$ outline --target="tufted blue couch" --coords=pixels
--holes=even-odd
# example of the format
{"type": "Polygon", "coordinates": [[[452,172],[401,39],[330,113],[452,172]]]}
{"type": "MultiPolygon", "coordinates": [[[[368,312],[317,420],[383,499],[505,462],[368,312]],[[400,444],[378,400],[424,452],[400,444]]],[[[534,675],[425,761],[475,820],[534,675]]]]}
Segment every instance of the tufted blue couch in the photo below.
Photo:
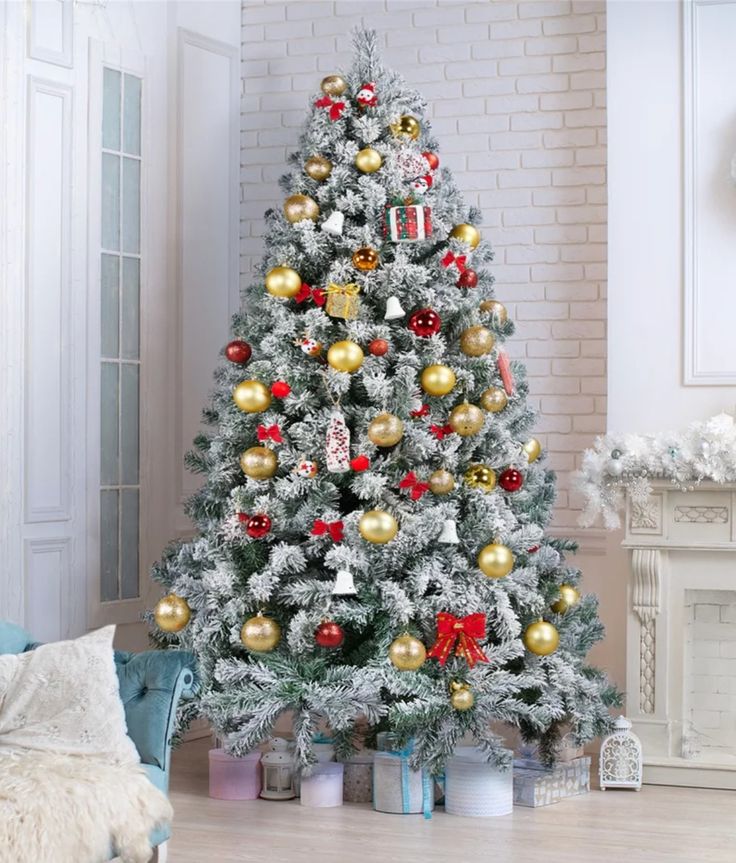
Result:
{"type": "MultiPolygon", "coordinates": [[[[129,735],[136,745],[144,768],[151,782],[164,792],[168,794],[171,744],[177,705],[181,697],[191,697],[194,683],[194,656],[187,651],[150,651],[138,654],[115,651],[115,659],[129,735]]],[[[26,652],[37,645],[27,632],[14,624],[0,621],[0,654],[26,652]]],[[[157,848],[154,859],[164,863],[166,844],[170,834],[168,828],[162,828],[151,837],[152,845],[157,848]]]]}

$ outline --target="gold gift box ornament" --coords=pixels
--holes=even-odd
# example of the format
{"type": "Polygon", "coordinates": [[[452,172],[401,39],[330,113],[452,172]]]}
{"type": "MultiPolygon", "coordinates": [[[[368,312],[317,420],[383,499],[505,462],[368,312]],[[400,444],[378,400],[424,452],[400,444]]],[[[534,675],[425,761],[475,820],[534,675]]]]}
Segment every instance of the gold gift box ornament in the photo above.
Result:
{"type": "Polygon", "coordinates": [[[359,296],[360,288],[357,284],[349,283],[342,285],[334,283],[330,283],[326,289],[326,311],[328,315],[345,319],[356,319],[359,307],[359,296]]]}

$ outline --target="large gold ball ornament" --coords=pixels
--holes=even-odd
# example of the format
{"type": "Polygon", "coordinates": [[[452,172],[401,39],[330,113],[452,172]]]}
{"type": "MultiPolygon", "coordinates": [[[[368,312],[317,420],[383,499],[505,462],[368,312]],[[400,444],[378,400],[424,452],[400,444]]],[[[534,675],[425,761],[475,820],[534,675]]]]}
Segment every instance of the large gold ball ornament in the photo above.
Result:
{"type": "Polygon", "coordinates": [[[265,284],[267,291],[273,296],[283,298],[289,298],[294,296],[298,293],[302,286],[302,281],[298,273],[290,267],[284,266],[279,266],[270,270],[266,275],[265,284]]]}
{"type": "Polygon", "coordinates": [[[502,303],[494,299],[488,299],[481,302],[479,307],[482,312],[488,313],[498,318],[501,323],[505,322],[508,317],[507,309],[502,303]]]}
{"type": "Polygon", "coordinates": [[[462,712],[466,711],[472,708],[474,704],[474,696],[469,685],[457,681],[453,681],[450,686],[451,693],[450,700],[452,707],[456,710],[462,712]]]}
{"type": "Polygon", "coordinates": [[[248,413],[257,413],[265,411],[271,405],[271,394],[268,388],[261,382],[254,380],[247,380],[239,383],[235,388],[233,392],[233,399],[238,408],[242,411],[248,413]]]}
{"type": "Polygon", "coordinates": [[[422,389],[430,395],[439,396],[445,395],[452,391],[456,383],[456,376],[452,369],[447,366],[440,364],[434,364],[427,367],[422,371],[420,381],[422,389]]]}
{"type": "Polygon", "coordinates": [[[373,173],[379,170],[382,165],[382,158],[379,152],[373,148],[368,147],[359,151],[355,158],[355,165],[362,173],[373,173]]]}
{"type": "Polygon", "coordinates": [[[403,115],[394,123],[390,127],[393,136],[399,138],[404,137],[415,141],[419,136],[421,132],[421,124],[417,119],[409,115],[403,115]]]}
{"type": "Polygon", "coordinates": [[[442,495],[450,493],[455,488],[455,480],[453,475],[448,471],[444,469],[439,469],[430,474],[428,479],[428,483],[430,487],[430,491],[436,495],[442,495]]]}
{"type": "Polygon", "coordinates": [[[488,494],[493,491],[496,485],[496,475],[492,468],[484,464],[475,464],[468,467],[464,475],[466,485],[472,488],[479,488],[488,494]]]}
{"type": "Polygon", "coordinates": [[[505,408],[508,402],[508,398],[506,393],[501,387],[490,387],[481,394],[480,403],[483,409],[492,413],[500,412],[505,408]]]}
{"type": "Polygon", "coordinates": [[[259,613],[255,616],[248,619],[242,626],[240,636],[245,647],[254,652],[271,652],[278,644],[281,638],[281,627],[276,621],[259,613]]]}
{"type": "Polygon", "coordinates": [[[523,445],[522,449],[526,456],[529,463],[536,461],[539,457],[541,453],[541,444],[536,438],[532,438],[523,445]]]}
{"type": "Polygon", "coordinates": [[[485,416],[482,410],[476,406],[468,403],[464,403],[455,407],[451,412],[448,421],[454,432],[463,437],[477,434],[483,427],[485,416]]]}
{"type": "Polygon", "coordinates": [[[403,435],[404,429],[404,425],[401,419],[389,413],[384,412],[375,417],[369,424],[367,434],[372,443],[380,447],[389,447],[394,445],[400,441],[403,435]]]}
{"type": "Polygon", "coordinates": [[[317,221],[320,211],[318,204],[311,197],[301,194],[295,194],[286,199],[284,203],[284,213],[287,220],[291,223],[295,223],[305,220],[317,221]]]}
{"type": "Polygon", "coordinates": [[[404,634],[396,638],[390,645],[388,653],[390,661],[398,670],[405,671],[411,671],[416,670],[422,666],[426,659],[426,649],[423,643],[415,637],[405,632],[404,634]]]}
{"type": "Polygon", "coordinates": [[[559,589],[559,598],[550,606],[555,613],[563,614],[571,608],[575,606],[579,603],[581,597],[579,591],[571,585],[567,584],[562,584],[559,589]]]}
{"type": "Polygon", "coordinates": [[[493,543],[484,547],[480,552],[478,556],[478,566],[487,577],[498,579],[507,576],[513,568],[514,562],[514,558],[512,553],[509,548],[499,543],[493,543]]]}
{"type": "Polygon", "coordinates": [[[359,369],[363,362],[364,354],[360,346],[355,342],[348,340],[343,340],[335,343],[328,348],[327,358],[329,365],[338,371],[353,372],[359,369]]]}
{"type": "Polygon", "coordinates": [[[167,633],[175,633],[181,631],[189,622],[191,615],[190,607],[185,599],[175,594],[171,593],[160,599],[154,610],[154,619],[158,628],[167,633]]]}
{"type": "Polygon", "coordinates": [[[523,641],[527,649],[532,653],[539,656],[546,656],[554,652],[557,648],[559,644],[559,635],[558,631],[551,623],[540,620],[528,626],[523,635],[523,641]]]}
{"type": "Polygon", "coordinates": [[[333,166],[331,161],[323,156],[315,155],[307,159],[304,166],[305,171],[309,177],[316,181],[322,182],[329,177],[332,171],[333,166]]]}
{"type": "Polygon", "coordinates": [[[376,509],[365,512],[361,517],[358,525],[361,536],[366,540],[375,544],[385,544],[391,541],[396,535],[398,531],[398,525],[396,519],[389,513],[385,511],[376,509]]]}
{"type": "Polygon", "coordinates": [[[347,88],[347,83],[343,77],[337,74],[333,74],[325,77],[321,82],[320,87],[323,93],[330,96],[339,96],[343,94],[347,88]]]}
{"type": "Polygon", "coordinates": [[[491,332],[481,325],[476,325],[468,328],[462,332],[460,339],[460,345],[462,352],[469,356],[476,357],[482,356],[490,352],[494,345],[494,338],[491,332]]]}
{"type": "Polygon", "coordinates": [[[480,233],[474,225],[463,223],[454,227],[450,233],[450,237],[457,239],[474,249],[477,247],[480,241],[480,233]]]}
{"type": "Polygon", "coordinates": [[[268,479],[274,475],[278,467],[278,460],[274,451],[266,447],[251,447],[242,454],[240,458],[240,466],[244,473],[250,478],[258,480],[268,479]]]}
{"type": "Polygon", "coordinates": [[[376,250],[370,247],[361,247],[354,252],[352,256],[352,262],[354,267],[360,271],[372,271],[379,265],[379,255],[376,250]]]}

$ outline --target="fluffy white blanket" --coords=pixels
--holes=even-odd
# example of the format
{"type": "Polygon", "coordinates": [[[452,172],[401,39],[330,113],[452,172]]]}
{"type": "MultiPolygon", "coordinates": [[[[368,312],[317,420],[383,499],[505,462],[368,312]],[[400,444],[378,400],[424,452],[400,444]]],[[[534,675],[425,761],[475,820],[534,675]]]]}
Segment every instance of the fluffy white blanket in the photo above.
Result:
{"type": "Polygon", "coordinates": [[[153,853],[147,837],[156,826],[172,818],[172,809],[167,797],[153,786],[138,764],[108,764],[98,759],[36,751],[25,751],[21,753],[0,753],[0,863],[103,863],[111,858],[111,844],[124,863],[147,863],[153,853]]]}

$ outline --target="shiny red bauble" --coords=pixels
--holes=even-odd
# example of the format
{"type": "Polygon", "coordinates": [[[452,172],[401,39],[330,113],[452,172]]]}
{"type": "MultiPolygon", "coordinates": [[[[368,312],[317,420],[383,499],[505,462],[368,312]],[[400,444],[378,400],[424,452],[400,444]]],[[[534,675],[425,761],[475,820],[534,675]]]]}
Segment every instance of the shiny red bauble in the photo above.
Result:
{"type": "Polygon", "coordinates": [[[275,398],[284,398],[291,393],[291,388],[289,384],[283,381],[275,381],[271,386],[271,391],[275,398]]]}
{"type": "Polygon", "coordinates": [[[350,460],[350,465],[353,471],[357,472],[361,472],[367,470],[370,466],[370,461],[368,457],[362,454],[350,460]]]}
{"type": "Polygon", "coordinates": [[[341,626],[333,621],[324,621],[318,627],[315,633],[315,641],[319,646],[327,648],[334,648],[338,647],[343,643],[345,635],[344,631],[341,626]]]}
{"type": "Polygon", "coordinates": [[[478,276],[475,270],[467,269],[461,273],[456,283],[457,287],[462,288],[475,288],[478,283],[478,276]]]}
{"type": "Polygon", "coordinates": [[[515,492],[522,488],[523,482],[523,476],[520,471],[514,468],[508,468],[502,472],[498,478],[498,485],[507,492],[515,492]]]}
{"type": "Polygon", "coordinates": [[[430,308],[424,308],[416,311],[411,315],[408,321],[408,327],[418,336],[424,338],[428,338],[439,332],[441,325],[441,319],[437,312],[430,308]]]}
{"type": "Polygon", "coordinates": [[[428,165],[430,170],[435,171],[439,166],[440,162],[439,158],[435,153],[429,152],[423,152],[422,155],[426,161],[428,165]]]}
{"type": "Polygon", "coordinates": [[[389,343],[384,339],[373,339],[368,346],[368,351],[375,356],[383,356],[389,351],[389,343]]]}
{"type": "Polygon", "coordinates": [[[231,362],[238,364],[246,364],[251,357],[253,351],[247,342],[240,340],[234,340],[229,342],[225,349],[225,357],[231,362]]]}
{"type": "Polygon", "coordinates": [[[248,520],[246,526],[246,532],[251,538],[258,539],[263,537],[270,532],[272,524],[271,520],[266,514],[257,514],[251,516],[248,520]]]}

